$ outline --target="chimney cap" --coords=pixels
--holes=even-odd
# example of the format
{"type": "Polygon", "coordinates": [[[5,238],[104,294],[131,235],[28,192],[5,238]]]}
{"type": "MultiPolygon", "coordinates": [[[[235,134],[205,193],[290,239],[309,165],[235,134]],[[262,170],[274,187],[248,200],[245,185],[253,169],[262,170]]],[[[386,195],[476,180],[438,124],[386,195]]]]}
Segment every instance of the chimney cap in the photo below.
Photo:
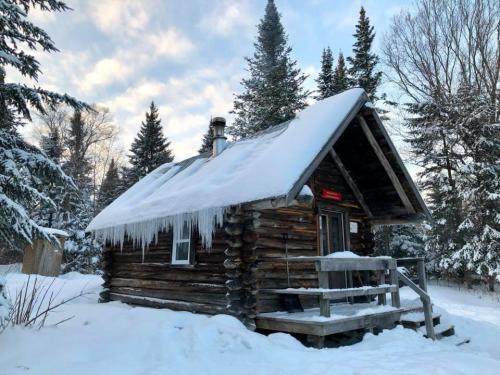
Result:
{"type": "Polygon", "coordinates": [[[214,117],[212,120],[212,125],[214,125],[225,126],[226,122],[225,118],[221,117],[214,117]]]}

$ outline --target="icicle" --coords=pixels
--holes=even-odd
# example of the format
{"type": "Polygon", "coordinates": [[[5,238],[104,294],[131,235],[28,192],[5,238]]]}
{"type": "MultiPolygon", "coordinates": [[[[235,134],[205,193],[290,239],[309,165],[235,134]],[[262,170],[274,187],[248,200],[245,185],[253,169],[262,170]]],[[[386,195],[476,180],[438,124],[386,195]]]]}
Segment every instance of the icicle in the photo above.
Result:
{"type": "Polygon", "coordinates": [[[201,210],[190,213],[184,213],[168,217],[151,219],[143,222],[123,224],[113,227],[99,229],[95,230],[95,235],[105,241],[115,245],[119,244],[122,249],[126,237],[133,241],[134,246],[141,246],[143,262],[145,255],[145,251],[151,242],[157,243],[158,239],[158,233],[162,231],[171,229],[173,233],[174,242],[181,237],[183,227],[186,223],[189,232],[195,227],[201,237],[203,246],[209,250],[212,246],[213,236],[217,227],[223,224],[224,213],[226,209],[225,207],[216,207],[201,210]]]}

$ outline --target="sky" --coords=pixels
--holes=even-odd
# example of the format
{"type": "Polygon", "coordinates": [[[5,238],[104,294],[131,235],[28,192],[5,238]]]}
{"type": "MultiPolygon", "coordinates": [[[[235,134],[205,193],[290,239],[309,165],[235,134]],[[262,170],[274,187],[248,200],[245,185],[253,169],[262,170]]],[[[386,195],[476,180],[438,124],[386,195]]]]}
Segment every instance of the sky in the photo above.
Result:
{"type": "MultiPolygon", "coordinates": [[[[32,12],[29,19],[49,33],[61,52],[49,54],[36,51],[43,73],[37,84],[45,88],[67,93],[89,103],[96,103],[109,108],[119,130],[120,144],[127,151],[138,130],[151,101],[157,104],[165,132],[177,161],[196,154],[211,116],[224,116],[231,124],[232,116],[228,113],[232,107],[234,93],[241,92],[240,80],[245,76],[246,63],[244,57],[252,54],[257,25],[264,12],[267,0],[67,0],[73,11],[58,13],[32,12]]],[[[309,77],[305,84],[307,89],[315,89],[314,79],[319,69],[322,48],[331,46],[335,58],[340,50],[349,55],[354,41],[352,35],[358,18],[360,6],[364,6],[377,34],[374,45],[375,51],[379,51],[383,35],[389,26],[391,18],[410,5],[408,0],[275,0],[298,65],[309,77]]]]}

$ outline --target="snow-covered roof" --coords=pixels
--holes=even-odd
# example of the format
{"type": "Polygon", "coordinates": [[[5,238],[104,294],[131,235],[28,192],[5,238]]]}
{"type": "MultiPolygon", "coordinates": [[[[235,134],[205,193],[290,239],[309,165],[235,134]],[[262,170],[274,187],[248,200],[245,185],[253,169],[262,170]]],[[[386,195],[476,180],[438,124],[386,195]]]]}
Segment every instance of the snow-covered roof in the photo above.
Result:
{"type": "Polygon", "coordinates": [[[184,221],[195,224],[206,245],[210,245],[214,224],[222,222],[224,209],[232,205],[280,197],[288,198],[291,191],[299,192],[303,186],[298,186],[304,173],[332,138],[339,127],[346,122],[354,109],[358,109],[369,100],[363,90],[355,88],[316,103],[299,112],[293,120],[271,128],[252,137],[228,144],[222,153],[215,157],[201,155],[181,162],[162,165],[138,182],[95,217],[86,229],[116,243],[122,242],[125,235],[144,244],[151,242],[159,231],[170,226],[174,226],[174,237],[184,221]]]}

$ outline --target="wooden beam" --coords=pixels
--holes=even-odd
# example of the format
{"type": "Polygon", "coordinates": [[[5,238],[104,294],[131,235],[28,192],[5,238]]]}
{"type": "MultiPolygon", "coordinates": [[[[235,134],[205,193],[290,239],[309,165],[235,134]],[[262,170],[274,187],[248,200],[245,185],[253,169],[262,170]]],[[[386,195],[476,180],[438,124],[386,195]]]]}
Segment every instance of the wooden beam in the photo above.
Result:
{"type": "Polygon", "coordinates": [[[392,167],[386,157],[368,126],[365,120],[362,116],[356,116],[366,137],[389,177],[401,200],[405,208],[411,213],[415,213],[415,210],[403,188],[392,167]]]}
{"type": "Polygon", "coordinates": [[[349,186],[353,192],[356,198],[369,218],[372,218],[373,216],[362,194],[358,188],[356,184],[350,175],[342,162],[340,158],[333,148],[329,151],[335,163],[349,186]]]}
{"type": "Polygon", "coordinates": [[[380,118],[377,113],[373,108],[366,108],[364,112],[365,112],[372,116],[378,126],[394,156],[397,161],[399,166],[403,172],[407,181],[411,188],[413,193],[418,201],[423,212],[427,219],[432,221],[432,217],[415,184],[407,169],[404,164],[399,155],[391,139],[382,123],[380,118]]]}
{"type": "Polygon", "coordinates": [[[287,202],[292,201],[296,197],[303,185],[307,182],[314,171],[325,157],[343,132],[359,112],[365,103],[370,100],[365,92],[358,99],[356,103],[353,106],[351,110],[341,122],[334,132],[320,151],[294,184],[292,188],[287,195],[287,202]]]}

